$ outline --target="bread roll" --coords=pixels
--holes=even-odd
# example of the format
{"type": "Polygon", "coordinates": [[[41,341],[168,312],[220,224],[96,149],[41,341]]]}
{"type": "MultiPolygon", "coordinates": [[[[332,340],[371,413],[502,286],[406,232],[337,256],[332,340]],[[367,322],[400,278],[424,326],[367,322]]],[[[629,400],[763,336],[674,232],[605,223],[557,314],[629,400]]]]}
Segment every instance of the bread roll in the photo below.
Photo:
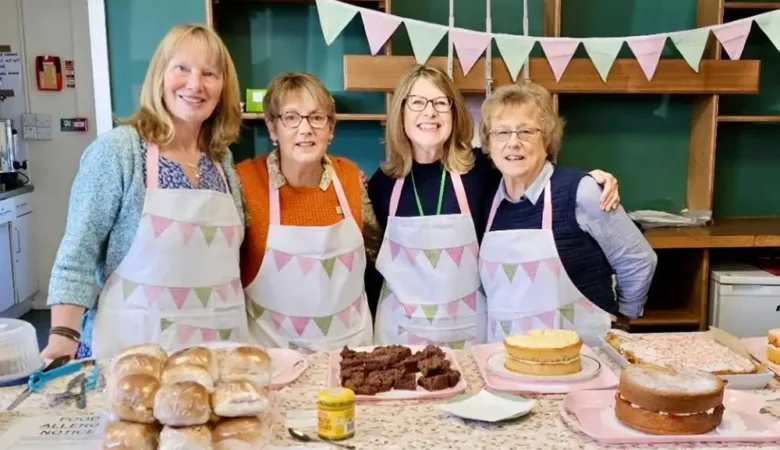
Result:
{"type": "Polygon", "coordinates": [[[227,353],[221,362],[220,373],[220,380],[225,381],[248,380],[259,385],[266,385],[270,383],[271,373],[271,361],[270,357],[266,352],[259,348],[255,347],[242,346],[233,349],[227,353]]]}
{"type": "Polygon", "coordinates": [[[165,426],[160,435],[160,439],[159,450],[212,450],[212,433],[208,426],[199,426],[179,428],[174,428],[165,426]]]}
{"type": "Polygon", "coordinates": [[[183,364],[177,366],[169,367],[163,371],[161,381],[163,385],[173,384],[185,381],[192,381],[203,385],[209,392],[213,392],[214,388],[214,380],[208,370],[202,366],[198,365],[193,365],[183,364]]]}
{"type": "Polygon", "coordinates": [[[267,443],[266,428],[258,417],[242,417],[240,418],[224,419],[215,426],[212,435],[214,450],[249,450],[261,448],[267,443]]]}
{"type": "Polygon", "coordinates": [[[168,356],[166,351],[159,345],[155,344],[142,344],[129,347],[122,351],[116,358],[116,361],[126,356],[139,354],[154,357],[164,364],[168,356]]]}
{"type": "Polygon", "coordinates": [[[211,409],[209,399],[209,394],[205,387],[193,381],[185,381],[177,383],[164,385],[159,389],[154,400],[154,415],[161,424],[170,426],[181,427],[207,424],[211,416],[211,409]]]}
{"type": "Polygon", "coordinates": [[[159,380],[154,376],[142,374],[132,374],[118,379],[114,387],[110,392],[109,402],[111,410],[117,418],[127,421],[142,423],[154,423],[155,419],[154,414],[154,409],[155,397],[160,387],[159,380]]]}
{"type": "Polygon", "coordinates": [[[101,445],[101,450],[157,450],[160,432],[159,426],[150,424],[141,424],[129,422],[115,422],[113,423],[108,423],[105,427],[101,445]]]}
{"type": "Polygon", "coordinates": [[[159,379],[163,368],[163,363],[158,358],[143,354],[131,354],[117,359],[113,365],[110,376],[114,381],[127,375],[136,374],[147,374],[159,379]]]}
{"type": "Polygon", "coordinates": [[[202,347],[194,347],[188,349],[182,350],[170,355],[167,360],[165,365],[165,369],[180,365],[198,365],[202,366],[208,370],[214,380],[218,380],[219,372],[216,358],[208,348],[202,347]]]}
{"type": "Polygon", "coordinates": [[[257,386],[251,382],[246,380],[236,380],[238,381],[222,382],[217,385],[215,390],[211,395],[211,403],[215,414],[221,417],[233,417],[256,416],[268,410],[270,403],[266,395],[265,389],[257,386]]]}

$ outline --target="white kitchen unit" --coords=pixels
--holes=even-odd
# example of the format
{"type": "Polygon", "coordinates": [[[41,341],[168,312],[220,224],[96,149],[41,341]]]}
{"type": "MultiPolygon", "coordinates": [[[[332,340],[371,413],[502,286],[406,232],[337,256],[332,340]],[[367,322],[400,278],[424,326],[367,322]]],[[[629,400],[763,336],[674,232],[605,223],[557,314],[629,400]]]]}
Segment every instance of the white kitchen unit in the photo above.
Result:
{"type": "Polygon", "coordinates": [[[710,283],[709,324],[741,338],[764,336],[769,329],[780,327],[780,277],[751,265],[736,263],[716,265],[711,270],[710,283]]]}
{"type": "Polygon", "coordinates": [[[13,251],[11,245],[11,230],[12,226],[11,222],[14,217],[14,212],[13,203],[12,200],[0,201],[0,314],[15,305],[16,301],[13,272],[13,251]]]}
{"type": "Polygon", "coordinates": [[[0,201],[0,315],[7,317],[20,316],[30,310],[33,295],[38,292],[38,280],[32,232],[32,193],[26,193],[0,201]]]}

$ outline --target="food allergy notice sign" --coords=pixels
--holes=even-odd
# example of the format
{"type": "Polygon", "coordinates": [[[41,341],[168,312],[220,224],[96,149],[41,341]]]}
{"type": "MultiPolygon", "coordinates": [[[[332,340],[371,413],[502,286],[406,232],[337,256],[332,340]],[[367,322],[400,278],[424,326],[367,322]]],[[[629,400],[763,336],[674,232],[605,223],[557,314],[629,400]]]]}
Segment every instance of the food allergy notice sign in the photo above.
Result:
{"type": "Polygon", "coordinates": [[[105,420],[104,414],[90,414],[70,415],[64,414],[62,415],[46,415],[22,418],[12,423],[8,429],[0,437],[0,450],[42,450],[55,448],[59,450],[99,450],[105,420]]]}

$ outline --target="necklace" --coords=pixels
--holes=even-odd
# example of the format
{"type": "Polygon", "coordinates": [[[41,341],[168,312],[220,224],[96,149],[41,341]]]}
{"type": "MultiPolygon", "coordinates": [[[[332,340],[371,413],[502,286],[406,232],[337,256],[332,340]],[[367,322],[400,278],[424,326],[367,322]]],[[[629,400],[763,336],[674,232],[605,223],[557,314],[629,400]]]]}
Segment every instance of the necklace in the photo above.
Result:
{"type": "Polygon", "coordinates": [[[200,177],[199,162],[194,164],[190,163],[186,163],[186,164],[192,171],[193,172],[196,179],[199,179],[200,177]]]}

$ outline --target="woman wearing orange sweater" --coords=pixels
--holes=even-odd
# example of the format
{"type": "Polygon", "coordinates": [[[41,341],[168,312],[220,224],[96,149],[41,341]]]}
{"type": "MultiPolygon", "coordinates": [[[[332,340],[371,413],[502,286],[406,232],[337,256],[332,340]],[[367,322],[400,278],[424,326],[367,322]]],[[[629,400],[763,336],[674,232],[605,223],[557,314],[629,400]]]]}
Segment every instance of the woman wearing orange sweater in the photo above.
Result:
{"type": "Polygon", "coordinates": [[[372,318],[364,289],[364,274],[367,257],[375,258],[380,242],[376,220],[367,195],[365,176],[354,162],[344,158],[325,155],[333,136],[335,123],[335,102],[322,83],[314,76],[304,73],[288,73],[276,76],[269,86],[264,99],[265,120],[273,142],[273,150],[269,153],[238,164],[236,168],[242,184],[248,218],[245,238],[242,248],[242,277],[250,318],[250,335],[261,346],[298,348],[311,351],[326,351],[348,346],[370,345],[373,340],[372,318]]]}

